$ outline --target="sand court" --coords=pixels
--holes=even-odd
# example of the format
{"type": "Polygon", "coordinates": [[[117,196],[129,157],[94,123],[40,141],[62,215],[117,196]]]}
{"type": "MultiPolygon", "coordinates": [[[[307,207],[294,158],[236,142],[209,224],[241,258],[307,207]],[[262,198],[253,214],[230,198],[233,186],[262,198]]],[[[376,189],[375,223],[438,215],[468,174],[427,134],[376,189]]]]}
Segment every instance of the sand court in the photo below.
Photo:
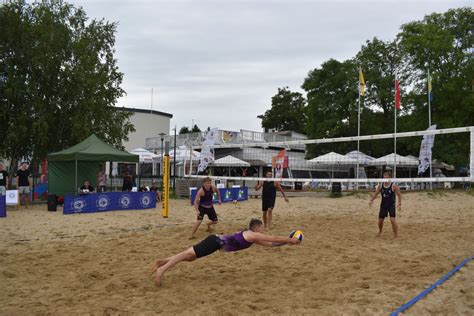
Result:
{"type": "MultiPolygon", "coordinates": [[[[198,314],[223,315],[246,314],[369,315],[388,314],[429,286],[474,253],[474,196],[466,191],[404,193],[401,213],[397,213],[401,236],[394,241],[388,219],[381,237],[377,238],[378,198],[371,209],[368,205],[369,194],[361,193],[336,199],[327,197],[291,197],[289,205],[278,197],[274,215],[274,224],[269,234],[286,235],[293,229],[304,230],[303,245],[268,248],[255,245],[237,253],[216,253],[191,263],[179,264],[165,275],[162,287],[156,287],[147,272],[155,259],[175,254],[208,235],[203,224],[197,232],[197,240],[188,240],[196,214],[187,200],[171,200],[169,219],[161,218],[161,209],[141,211],[121,211],[104,213],[69,215],[46,211],[46,206],[8,211],[8,217],[0,220],[0,281],[3,291],[0,301],[0,314],[106,314],[198,314]]],[[[474,263],[471,262],[405,314],[412,315],[449,314],[460,315],[474,314],[474,263]]],[[[235,205],[230,203],[215,207],[221,221],[215,228],[215,233],[230,233],[245,228],[250,218],[261,218],[261,200],[252,199],[235,205]]]]}

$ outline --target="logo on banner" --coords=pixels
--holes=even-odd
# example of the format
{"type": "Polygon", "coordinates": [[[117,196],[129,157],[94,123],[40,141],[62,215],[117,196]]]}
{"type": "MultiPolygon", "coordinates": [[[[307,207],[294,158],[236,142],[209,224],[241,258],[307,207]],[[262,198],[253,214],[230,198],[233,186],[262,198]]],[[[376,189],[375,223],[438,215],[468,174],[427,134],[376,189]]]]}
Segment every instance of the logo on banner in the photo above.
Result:
{"type": "Polygon", "coordinates": [[[288,168],[288,156],[286,156],[286,150],[284,149],[280,151],[279,151],[277,155],[277,156],[272,157],[272,167],[275,171],[275,178],[282,178],[283,176],[283,170],[284,168],[288,168]]]}
{"type": "Polygon", "coordinates": [[[127,194],[125,194],[121,196],[119,200],[119,203],[122,208],[126,208],[130,205],[131,201],[131,197],[127,194]]]}
{"type": "Polygon", "coordinates": [[[105,195],[100,195],[97,200],[96,204],[99,210],[105,210],[110,204],[110,200],[108,196],[104,194],[105,195]]]}
{"type": "Polygon", "coordinates": [[[73,211],[77,213],[82,212],[86,205],[86,202],[84,198],[75,198],[72,203],[72,207],[73,211]]]}
{"type": "Polygon", "coordinates": [[[147,193],[146,195],[142,195],[141,200],[140,198],[140,203],[142,207],[146,208],[147,207],[151,204],[151,199],[149,195],[147,193]]]}

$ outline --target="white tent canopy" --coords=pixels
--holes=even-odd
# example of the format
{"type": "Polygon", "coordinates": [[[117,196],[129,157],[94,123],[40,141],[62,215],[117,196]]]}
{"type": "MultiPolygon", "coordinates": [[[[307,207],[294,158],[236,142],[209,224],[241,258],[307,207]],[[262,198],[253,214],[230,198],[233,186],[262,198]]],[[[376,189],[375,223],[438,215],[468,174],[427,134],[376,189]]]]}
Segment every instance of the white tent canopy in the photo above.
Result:
{"type": "MultiPolygon", "coordinates": [[[[179,146],[176,150],[176,161],[189,161],[190,159],[195,160],[199,160],[200,158],[200,154],[198,151],[192,150],[191,155],[189,148],[185,146],[179,146]]],[[[169,152],[170,159],[173,160],[174,158],[174,149],[171,149],[169,152]]]]}
{"type": "Polygon", "coordinates": [[[250,167],[249,163],[239,159],[230,155],[229,155],[222,158],[216,160],[211,163],[212,166],[231,167],[250,167]]]}
{"type": "Polygon", "coordinates": [[[158,158],[159,156],[145,149],[141,148],[138,148],[131,151],[129,152],[132,154],[138,155],[139,157],[139,162],[142,163],[153,163],[154,159],[154,158],[158,158]]]}
{"type": "Polygon", "coordinates": [[[402,156],[398,154],[391,153],[391,154],[378,158],[374,160],[369,164],[374,165],[393,165],[395,162],[395,154],[396,156],[396,165],[402,166],[417,167],[419,163],[418,159],[412,157],[408,157],[402,156]]]}
{"type": "Polygon", "coordinates": [[[359,164],[365,165],[368,164],[374,160],[376,159],[362,152],[355,150],[346,154],[345,156],[352,159],[357,160],[355,161],[359,160],[359,164]]]}
{"type": "Polygon", "coordinates": [[[309,160],[309,162],[314,163],[320,164],[335,165],[355,165],[357,164],[357,160],[334,152],[330,152],[330,153],[325,154],[309,160]]]}

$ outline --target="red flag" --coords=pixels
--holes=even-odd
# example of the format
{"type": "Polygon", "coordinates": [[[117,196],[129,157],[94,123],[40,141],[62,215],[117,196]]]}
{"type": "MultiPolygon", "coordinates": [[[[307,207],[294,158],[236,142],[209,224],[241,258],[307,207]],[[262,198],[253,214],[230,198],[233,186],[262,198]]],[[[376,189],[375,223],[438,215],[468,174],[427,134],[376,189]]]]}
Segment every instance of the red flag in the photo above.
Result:
{"type": "Polygon", "coordinates": [[[395,82],[395,106],[398,111],[400,108],[400,91],[398,79],[396,79],[395,82]]]}

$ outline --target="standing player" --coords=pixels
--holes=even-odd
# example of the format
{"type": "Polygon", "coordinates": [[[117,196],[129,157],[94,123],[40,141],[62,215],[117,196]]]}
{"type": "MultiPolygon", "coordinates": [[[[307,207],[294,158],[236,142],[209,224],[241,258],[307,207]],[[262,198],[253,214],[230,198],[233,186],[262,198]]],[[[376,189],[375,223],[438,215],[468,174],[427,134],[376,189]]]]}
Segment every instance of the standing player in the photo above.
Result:
{"type": "MultiPolygon", "coordinates": [[[[378,224],[379,232],[377,236],[381,236],[383,226],[385,217],[390,215],[390,219],[394,235],[394,239],[398,237],[398,226],[396,222],[396,200],[395,193],[398,197],[398,202],[397,206],[401,211],[401,201],[402,199],[399,187],[390,181],[378,185],[376,190],[374,194],[373,194],[369,203],[369,206],[372,206],[373,202],[379,193],[381,193],[382,198],[380,207],[378,224]]],[[[383,177],[387,179],[391,178],[391,172],[384,172],[383,177]]]]}
{"type": "Polygon", "coordinates": [[[197,259],[208,255],[218,250],[229,252],[239,251],[250,247],[254,243],[264,246],[271,247],[280,246],[286,244],[299,244],[300,240],[293,238],[278,236],[270,236],[263,234],[263,229],[262,222],[257,219],[252,219],[249,224],[249,229],[232,234],[217,236],[219,235],[210,235],[199,243],[177,254],[167,258],[156,261],[151,270],[152,273],[155,273],[155,284],[160,285],[163,274],[178,263],[185,261],[193,261],[197,259]]]}
{"type": "MultiPolygon", "coordinates": [[[[265,229],[269,229],[271,225],[272,221],[272,212],[274,208],[275,204],[276,196],[276,190],[278,189],[282,194],[286,202],[290,202],[286,196],[284,191],[281,186],[279,182],[275,181],[263,181],[262,183],[258,181],[255,187],[256,192],[263,187],[262,192],[262,201],[263,221],[265,229]]],[[[267,178],[272,178],[272,171],[270,170],[265,173],[267,178]]]]}
{"type": "Polygon", "coordinates": [[[208,177],[203,179],[202,186],[197,192],[194,202],[194,206],[197,216],[197,220],[192,229],[192,233],[190,239],[193,239],[195,233],[202,222],[205,214],[207,215],[210,221],[207,225],[207,230],[205,231],[211,232],[211,225],[217,224],[218,220],[217,215],[213,206],[213,197],[214,191],[218,197],[218,202],[220,206],[222,202],[221,197],[219,190],[212,184],[212,180],[208,177]]]}

